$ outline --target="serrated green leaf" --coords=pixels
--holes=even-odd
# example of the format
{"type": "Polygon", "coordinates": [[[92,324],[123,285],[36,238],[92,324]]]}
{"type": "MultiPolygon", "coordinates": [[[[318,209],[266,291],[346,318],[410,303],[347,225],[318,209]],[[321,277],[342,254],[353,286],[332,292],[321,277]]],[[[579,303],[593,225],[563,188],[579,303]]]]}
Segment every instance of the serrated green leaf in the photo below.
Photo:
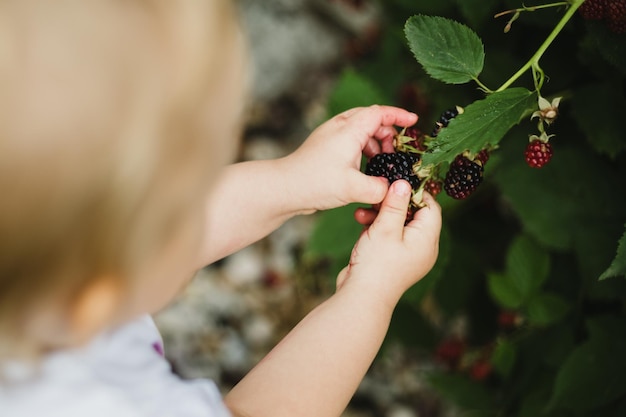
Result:
{"type": "Polygon", "coordinates": [[[489,292],[496,302],[503,307],[511,309],[515,309],[521,306],[524,300],[522,293],[513,282],[513,281],[503,274],[490,273],[487,278],[489,292]]]}
{"type": "Polygon", "coordinates": [[[529,301],[527,307],[528,319],[530,323],[542,326],[546,326],[557,322],[563,318],[566,315],[570,308],[569,304],[560,297],[554,294],[546,293],[540,293],[532,297],[529,301]]]}
{"type": "Polygon", "coordinates": [[[487,144],[496,145],[514,125],[518,124],[524,117],[530,114],[537,105],[535,93],[523,88],[511,88],[490,95],[467,106],[462,114],[451,120],[448,126],[442,130],[434,141],[430,144],[429,152],[424,154],[422,162],[426,165],[444,162],[452,162],[456,156],[466,150],[476,153],[483,149],[487,144]]]}
{"type": "Polygon", "coordinates": [[[405,35],[412,53],[428,74],[435,79],[451,84],[462,84],[477,78],[483,68],[484,62],[484,48],[481,40],[476,33],[466,26],[450,19],[437,16],[416,15],[409,18],[404,26],[405,35]]]}
{"type": "MultiPolygon", "coordinates": [[[[626,276],[626,230],[623,234],[618,243],[617,253],[611,264],[608,269],[603,272],[599,279],[602,280],[608,278],[622,276],[626,276]]],[[[626,223],[624,228],[626,229],[626,223]]]]}
{"type": "Polygon", "coordinates": [[[506,275],[520,292],[523,298],[527,299],[533,294],[537,292],[545,281],[548,276],[550,265],[550,259],[547,251],[527,236],[521,235],[514,240],[508,250],[506,261],[506,275]]]}

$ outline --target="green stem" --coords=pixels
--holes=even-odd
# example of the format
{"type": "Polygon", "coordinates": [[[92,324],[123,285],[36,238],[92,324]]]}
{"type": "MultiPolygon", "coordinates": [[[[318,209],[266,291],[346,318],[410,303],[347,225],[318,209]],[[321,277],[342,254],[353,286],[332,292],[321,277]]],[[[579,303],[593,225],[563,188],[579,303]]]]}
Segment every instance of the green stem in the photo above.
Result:
{"type": "Polygon", "coordinates": [[[510,78],[501,86],[495,91],[498,92],[502,91],[507,88],[529,69],[534,66],[538,66],[538,62],[542,56],[564,27],[574,14],[578,8],[586,0],[572,0],[571,5],[564,15],[555,27],[535,53],[524,66],[523,66],[510,78]]]}
{"type": "Polygon", "coordinates": [[[477,78],[473,78],[474,82],[478,85],[479,88],[488,94],[492,93],[493,91],[491,90],[477,78]]]}
{"type": "Polygon", "coordinates": [[[500,17],[504,15],[519,12],[523,12],[527,11],[530,12],[541,9],[555,7],[566,6],[570,4],[569,2],[565,1],[541,5],[533,6],[525,6],[521,8],[514,9],[505,11],[494,15],[494,18],[500,17]]]}

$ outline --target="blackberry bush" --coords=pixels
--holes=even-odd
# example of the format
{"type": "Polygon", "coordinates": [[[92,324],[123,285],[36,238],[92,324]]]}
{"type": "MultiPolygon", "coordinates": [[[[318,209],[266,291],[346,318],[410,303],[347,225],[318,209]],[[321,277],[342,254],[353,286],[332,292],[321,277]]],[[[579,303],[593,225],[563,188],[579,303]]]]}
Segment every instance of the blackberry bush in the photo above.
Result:
{"type": "MultiPolygon", "coordinates": [[[[438,181],[449,181],[451,193],[462,198],[461,182],[480,183],[481,192],[459,201],[442,192],[436,197],[445,213],[439,259],[431,272],[406,293],[393,318],[388,340],[406,345],[408,350],[441,357],[440,343],[453,335],[466,343],[456,366],[441,365],[427,374],[425,382],[441,394],[442,401],[477,415],[521,417],[623,417],[626,413],[626,281],[615,277],[626,277],[626,193],[626,151],[623,117],[626,112],[626,34],[620,33],[622,0],[569,0],[552,2],[533,1],[531,5],[503,11],[499,8],[513,2],[484,2],[424,0],[419,2],[392,0],[380,3],[393,27],[382,39],[380,52],[341,77],[342,91],[352,92],[333,102],[355,106],[392,101],[401,85],[412,85],[420,94],[410,109],[420,114],[420,146],[409,137],[409,129],[399,134],[396,143],[421,158],[415,170],[424,191],[438,181]],[[451,101],[462,104],[464,111],[451,119],[436,109],[448,108],[451,101]],[[408,48],[390,48],[403,28],[408,48]],[[524,153],[527,145],[534,149],[530,163],[546,169],[530,169],[524,153]],[[369,93],[370,102],[359,101],[363,90],[369,93]],[[424,71],[415,71],[415,60],[424,71]],[[476,374],[473,364],[481,364],[476,374]],[[464,18],[468,25],[455,21],[464,18]]],[[[336,217],[327,238],[336,246],[336,229],[351,224],[352,209],[323,216],[336,217]]],[[[341,269],[362,227],[356,227],[342,255],[332,254],[341,269]]],[[[318,241],[319,252],[331,246],[318,241]]]]}

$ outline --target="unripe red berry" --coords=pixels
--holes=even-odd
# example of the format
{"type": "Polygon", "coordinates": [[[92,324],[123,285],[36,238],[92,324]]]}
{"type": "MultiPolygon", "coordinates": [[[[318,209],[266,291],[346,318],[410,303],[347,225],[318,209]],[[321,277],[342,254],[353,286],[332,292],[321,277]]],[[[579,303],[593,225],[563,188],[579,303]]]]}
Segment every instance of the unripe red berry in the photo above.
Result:
{"type": "Polygon", "coordinates": [[[437,347],[435,353],[435,359],[445,364],[450,369],[456,369],[466,349],[466,343],[461,339],[453,337],[441,341],[437,347]]]}
{"type": "Polygon", "coordinates": [[[469,371],[470,376],[473,380],[478,381],[483,381],[488,378],[492,371],[492,365],[488,360],[484,359],[480,359],[473,363],[469,371]]]}
{"type": "Polygon", "coordinates": [[[527,164],[531,167],[536,168],[540,168],[549,162],[552,157],[553,153],[552,146],[549,142],[545,142],[538,139],[533,139],[527,146],[525,152],[525,157],[527,164]]]}

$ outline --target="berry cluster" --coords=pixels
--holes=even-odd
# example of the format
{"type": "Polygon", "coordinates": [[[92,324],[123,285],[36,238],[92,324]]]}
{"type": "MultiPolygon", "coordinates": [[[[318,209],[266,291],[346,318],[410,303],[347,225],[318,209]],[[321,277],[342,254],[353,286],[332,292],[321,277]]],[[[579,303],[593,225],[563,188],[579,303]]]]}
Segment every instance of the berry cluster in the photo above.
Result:
{"type": "Polygon", "coordinates": [[[608,29],[612,32],[618,34],[622,34],[626,33],[626,0],[586,0],[580,7],[578,10],[581,16],[587,20],[592,20],[603,21],[608,29]]]}
{"type": "Polygon", "coordinates": [[[449,196],[455,199],[465,199],[471,195],[481,183],[483,179],[483,164],[481,160],[477,158],[471,159],[464,154],[456,156],[449,169],[446,175],[444,183],[444,189],[449,196]]]}
{"type": "Polygon", "coordinates": [[[396,152],[392,153],[380,153],[371,158],[366,167],[365,172],[366,175],[386,177],[390,183],[400,179],[404,179],[410,183],[413,189],[419,188],[420,180],[413,169],[414,165],[418,163],[420,159],[417,154],[406,152],[396,152]]]}
{"type": "Polygon", "coordinates": [[[421,156],[428,148],[428,142],[437,136],[441,130],[447,127],[452,119],[463,113],[463,107],[456,106],[444,111],[437,120],[430,136],[424,134],[415,126],[408,127],[394,138],[394,148],[395,152],[378,154],[370,159],[365,168],[366,175],[386,177],[390,183],[399,179],[407,180],[413,188],[413,196],[408,211],[409,218],[422,204],[422,194],[424,190],[434,196],[438,195],[444,189],[449,196],[456,199],[464,199],[470,196],[482,182],[483,176],[483,169],[490,156],[490,149],[485,149],[472,157],[466,152],[455,158],[444,178],[439,176],[439,167],[421,167],[421,156]]]}

